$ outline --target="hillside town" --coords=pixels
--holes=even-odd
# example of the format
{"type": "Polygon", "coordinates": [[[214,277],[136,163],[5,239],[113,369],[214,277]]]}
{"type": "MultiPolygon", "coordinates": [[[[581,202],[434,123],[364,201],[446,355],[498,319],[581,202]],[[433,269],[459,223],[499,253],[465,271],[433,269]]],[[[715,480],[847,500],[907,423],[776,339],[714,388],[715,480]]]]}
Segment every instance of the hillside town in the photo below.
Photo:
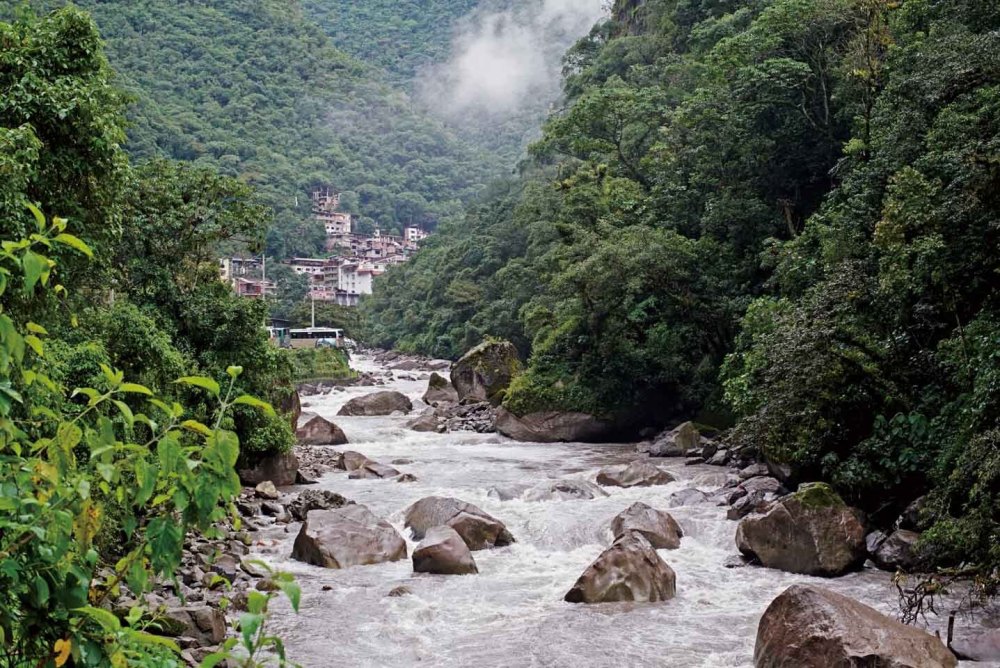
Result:
{"type": "MultiPolygon", "coordinates": [[[[406,262],[419,250],[420,244],[429,234],[419,226],[405,226],[402,236],[383,233],[377,225],[371,235],[355,233],[352,214],[339,211],[341,194],[324,189],[314,191],[312,197],[312,214],[317,223],[324,227],[326,257],[315,258],[301,257],[291,258],[283,262],[299,275],[305,276],[309,282],[309,297],[316,301],[334,303],[343,306],[356,306],[361,296],[372,294],[374,278],[382,274],[394,265],[406,262]]],[[[228,257],[220,259],[220,275],[222,280],[232,285],[238,295],[250,298],[260,298],[277,294],[277,284],[267,278],[266,258],[260,257],[228,257]]]]}

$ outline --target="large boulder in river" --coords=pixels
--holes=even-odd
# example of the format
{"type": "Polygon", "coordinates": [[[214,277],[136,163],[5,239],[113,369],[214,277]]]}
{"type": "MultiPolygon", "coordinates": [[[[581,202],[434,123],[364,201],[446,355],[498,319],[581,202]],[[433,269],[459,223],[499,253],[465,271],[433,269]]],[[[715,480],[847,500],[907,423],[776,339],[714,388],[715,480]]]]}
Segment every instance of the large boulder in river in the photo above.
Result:
{"type": "Polygon", "coordinates": [[[742,553],[750,557],[756,557],[764,566],[794,573],[831,577],[840,575],[861,565],[866,557],[865,527],[857,510],[847,506],[829,486],[821,483],[802,485],[799,491],[777,501],[763,514],[750,516],[740,521],[736,537],[737,546],[742,553]]]}
{"type": "Polygon", "coordinates": [[[370,461],[367,456],[355,451],[346,451],[343,452],[339,462],[342,468],[348,472],[360,469],[368,462],[370,461]]]}
{"type": "Polygon", "coordinates": [[[497,413],[494,425],[497,431],[508,437],[521,442],[551,443],[558,442],[592,442],[605,440],[610,432],[610,425],[587,413],[550,411],[531,413],[519,417],[502,407],[497,413]]]}
{"type": "Polygon", "coordinates": [[[448,526],[455,530],[472,550],[477,550],[505,546],[515,542],[513,537],[502,522],[473,505],[454,498],[432,496],[420,499],[405,510],[405,526],[411,529],[414,539],[421,540],[431,528],[439,526],[448,526]]]}
{"type": "Polygon", "coordinates": [[[955,657],[937,638],[917,628],[902,624],[857,601],[816,585],[792,585],[770,603],[759,622],[754,655],[755,668],[833,668],[954,668],[957,664],[955,657]]]}
{"type": "Polygon", "coordinates": [[[338,509],[310,511],[302,525],[293,547],[291,558],[322,567],[338,569],[352,566],[373,564],[404,559],[407,555],[405,541],[388,522],[377,517],[362,505],[349,505],[338,509]]]}
{"type": "Polygon", "coordinates": [[[337,415],[346,416],[387,416],[396,412],[409,413],[412,409],[412,403],[406,395],[396,391],[381,391],[351,399],[341,408],[337,415]]]}
{"type": "Polygon", "coordinates": [[[596,480],[599,485],[622,487],[626,488],[651,486],[667,484],[676,480],[674,476],[646,461],[636,460],[627,465],[610,466],[601,469],[598,474],[596,480]]]}
{"type": "Polygon", "coordinates": [[[662,433],[650,444],[642,444],[639,451],[646,452],[653,457],[685,457],[690,450],[700,447],[701,443],[701,435],[696,426],[691,422],[686,422],[670,430],[662,433]]]}
{"type": "Polygon", "coordinates": [[[296,483],[299,464],[296,455],[290,452],[266,456],[258,459],[255,466],[240,469],[238,473],[242,483],[247,486],[255,486],[266,481],[271,481],[276,487],[288,486],[296,483]]]}
{"type": "Polygon", "coordinates": [[[461,575],[478,573],[478,569],[474,559],[468,547],[461,536],[453,528],[446,526],[438,526],[428,530],[423,539],[414,550],[412,557],[414,572],[448,575],[461,575]]]}
{"type": "Polygon", "coordinates": [[[413,431],[420,432],[438,432],[441,424],[440,418],[432,412],[421,415],[407,423],[407,428],[413,431]]]}
{"type": "Polygon", "coordinates": [[[521,370],[521,366],[516,349],[509,341],[485,341],[469,351],[454,364],[451,373],[452,383],[456,389],[459,400],[463,402],[479,402],[488,401],[495,406],[500,404],[503,398],[503,394],[513,379],[521,370]]]}
{"type": "Polygon", "coordinates": [[[340,427],[317,414],[296,430],[296,438],[301,445],[342,445],[348,443],[346,435],[340,427]]]}
{"type": "Polygon", "coordinates": [[[641,502],[637,502],[613,518],[611,525],[612,532],[616,539],[630,531],[634,531],[643,535],[655,549],[676,549],[680,547],[680,540],[683,535],[682,529],[670,514],[653,508],[641,502]]]}
{"type": "Polygon", "coordinates": [[[539,483],[525,491],[523,497],[524,501],[573,500],[588,500],[596,498],[610,496],[607,492],[597,485],[589,481],[572,479],[563,479],[539,483]]]}
{"type": "Polygon", "coordinates": [[[453,404],[459,401],[458,394],[451,382],[446,378],[435,372],[429,378],[427,390],[422,398],[424,402],[431,406],[442,404],[453,404]]]}
{"type": "Polygon", "coordinates": [[[676,574],[663,560],[644,536],[636,532],[628,532],[618,539],[587,568],[563,599],[569,603],[603,603],[627,601],[646,602],[664,601],[673,598],[676,592],[676,574]]]}
{"type": "Polygon", "coordinates": [[[918,569],[920,564],[919,552],[917,545],[921,535],[913,531],[899,529],[887,536],[878,531],[866,537],[866,543],[870,556],[877,567],[884,570],[893,571],[901,570],[905,572],[913,572],[918,569]]]}

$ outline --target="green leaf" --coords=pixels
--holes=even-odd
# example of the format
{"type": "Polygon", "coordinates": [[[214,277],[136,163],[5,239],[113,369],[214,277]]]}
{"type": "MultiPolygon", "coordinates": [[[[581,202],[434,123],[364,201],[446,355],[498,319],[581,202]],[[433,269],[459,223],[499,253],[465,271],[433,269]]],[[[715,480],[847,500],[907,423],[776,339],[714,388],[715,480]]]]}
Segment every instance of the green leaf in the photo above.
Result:
{"type": "Polygon", "coordinates": [[[221,390],[219,384],[214,380],[210,378],[199,376],[187,376],[177,379],[176,383],[199,387],[208,391],[214,396],[219,396],[221,390]]]}
{"type": "Polygon", "coordinates": [[[38,207],[31,203],[27,203],[26,206],[32,214],[36,222],[36,226],[39,232],[44,232],[46,225],[46,220],[44,215],[38,207]]]}
{"type": "Polygon", "coordinates": [[[22,266],[24,273],[24,294],[31,294],[39,280],[48,273],[49,267],[49,263],[46,257],[27,250],[22,260],[22,266]]]}
{"type": "Polygon", "coordinates": [[[245,649],[252,654],[254,649],[254,637],[262,624],[264,619],[262,614],[257,614],[245,613],[240,616],[239,623],[240,632],[243,639],[245,649]]]}
{"type": "Polygon", "coordinates": [[[39,607],[44,607],[48,602],[50,595],[50,590],[47,581],[40,575],[36,575],[33,582],[33,588],[34,600],[39,607]]]}
{"type": "Polygon", "coordinates": [[[269,403],[248,395],[241,395],[232,402],[236,404],[248,405],[261,410],[266,414],[272,416],[276,414],[274,409],[269,403]]]}
{"type": "Polygon", "coordinates": [[[181,426],[191,431],[207,436],[212,436],[213,432],[209,427],[195,420],[187,420],[181,423],[181,426]]]}
{"type": "Polygon", "coordinates": [[[25,325],[28,331],[35,334],[48,335],[47,331],[44,327],[33,322],[29,322],[25,325]]]}
{"type": "Polygon", "coordinates": [[[84,606],[75,611],[87,617],[98,624],[106,633],[116,633],[122,628],[117,617],[112,613],[104,609],[91,606],[84,606]]]}
{"type": "Polygon", "coordinates": [[[119,410],[130,428],[134,425],[135,419],[132,410],[122,401],[113,399],[112,402],[119,410]]]}
{"type": "Polygon", "coordinates": [[[292,581],[277,580],[276,583],[288,598],[296,614],[299,610],[299,606],[301,597],[301,588],[296,582],[292,581]]]}
{"type": "Polygon", "coordinates": [[[150,560],[153,567],[158,573],[171,573],[179,563],[183,535],[181,526],[173,521],[170,517],[161,516],[150,520],[146,530],[146,536],[150,549],[150,560]]]}
{"type": "Polygon", "coordinates": [[[234,379],[241,375],[244,369],[242,366],[230,366],[225,370],[229,376],[234,379]]]}
{"type": "Polygon", "coordinates": [[[28,335],[24,337],[25,343],[40,357],[44,357],[44,347],[42,341],[36,335],[28,335]]]}
{"type": "Polygon", "coordinates": [[[53,238],[53,242],[62,244],[70,247],[84,254],[89,258],[93,259],[93,251],[88,245],[76,236],[66,233],[61,233],[53,238]]]}
{"type": "Polygon", "coordinates": [[[123,383],[118,389],[119,391],[127,393],[140,394],[148,396],[153,396],[153,392],[151,390],[140,384],[132,383],[123,383]]]}

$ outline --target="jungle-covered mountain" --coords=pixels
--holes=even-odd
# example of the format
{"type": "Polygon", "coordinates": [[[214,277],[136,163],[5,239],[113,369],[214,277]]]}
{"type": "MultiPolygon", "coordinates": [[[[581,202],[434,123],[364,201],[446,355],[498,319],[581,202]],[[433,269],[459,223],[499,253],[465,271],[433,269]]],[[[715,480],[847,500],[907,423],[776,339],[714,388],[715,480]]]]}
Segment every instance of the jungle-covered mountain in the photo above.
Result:
{"type": "Polygon", "coordinates": [[[382,278],[367,309],[373,343],[454,358],[488,335],[513,341],[528,361],[527,371],[509,388],[504,405],[516,415],[551,410],[594,413],[626,427],[693,417],[733,428],[731,447],[751,448],[772,463],[788,466],[800,480],[832,480],[844,496],[878,516],[892,513],[930,490],[935,524],[927,539],[941,559],[996,565],[1000,508],[1000,252],[1000,4],[964,0],[618,0],[613,15],[566,56],[566,110],[551,116],[520,177],[495,185],[461,224],[446,224],[413,263],[382,278]]]}
{"type": "MultiPolygon", "coordinates": [[[[130,111],[129,151],[136,160],[164,157],[210,167],[254,186],[277,215],[266,240],[270,254],[280,257],[316,253],[322,246],[322,230],[309,220],[308,196],[313,187],[328,186],[346,193],[343,206],[358,215],[362,230],[378,224],[391,229],[412,222],[429,225],[456,216],[491,177],[496,164],[459,139],[442,124],[417,110],[404,92],[386,85],[382,71],[337,49],[297,3],[272,0],[211,0],[207,2],[106,1],[84,0],[76,4],[91,12],[106,43],[107,54],[124,87],[137,101],[130,111]]],[[[355,29],[371,35],[371,23],[355,25],[355,29]]]]}

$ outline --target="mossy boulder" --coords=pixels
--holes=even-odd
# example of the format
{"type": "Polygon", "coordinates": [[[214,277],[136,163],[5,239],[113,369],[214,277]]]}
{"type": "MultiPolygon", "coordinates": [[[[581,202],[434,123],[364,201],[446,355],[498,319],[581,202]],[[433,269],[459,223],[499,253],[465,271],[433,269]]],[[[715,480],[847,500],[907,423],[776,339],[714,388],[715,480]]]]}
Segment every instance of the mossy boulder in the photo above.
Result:
{"type": "Polygon", "coordinates": [[[798,492],[778,500],[760,515],[752,515],[742,520],[738,528],[736,538],[737,546],[744,555],[758,559],[764,566],[794,573],[831,577],[841,575],[860,566],[866,559],[865,528],[860,512],[848,506],[828,485],[816,483],[803,486],[798,492]]]}
{"type": "Polygon", "coordinates": [[[511,382],[521,371],[521,364],[515,347],[508,341],[486,341],[467,352],[463,357],[454,364],[451,374],[452,382],[458,395],[458,399],[463,402],[483,402],[487,401],[496,406],[502,402],[505,393],[511,382]]]}

